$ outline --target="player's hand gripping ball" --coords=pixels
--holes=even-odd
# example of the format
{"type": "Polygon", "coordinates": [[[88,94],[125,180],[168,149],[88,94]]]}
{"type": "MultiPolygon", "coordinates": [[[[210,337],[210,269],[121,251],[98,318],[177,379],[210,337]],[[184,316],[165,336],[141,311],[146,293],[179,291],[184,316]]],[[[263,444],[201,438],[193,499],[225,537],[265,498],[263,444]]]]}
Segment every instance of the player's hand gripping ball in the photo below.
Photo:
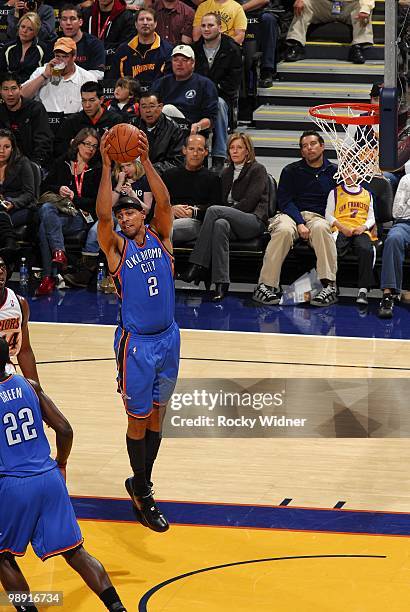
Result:
{"type": "Polygon", "coordinates": [[[111,160],[118,163],[125,163],[135,160],[140,154],[139,142],[140,134],[140,130],[134,126],[130,124],[121,123],[114,126],[109,130],[106,143],[110,145],[108,149],[108,154],[111,160]]]}

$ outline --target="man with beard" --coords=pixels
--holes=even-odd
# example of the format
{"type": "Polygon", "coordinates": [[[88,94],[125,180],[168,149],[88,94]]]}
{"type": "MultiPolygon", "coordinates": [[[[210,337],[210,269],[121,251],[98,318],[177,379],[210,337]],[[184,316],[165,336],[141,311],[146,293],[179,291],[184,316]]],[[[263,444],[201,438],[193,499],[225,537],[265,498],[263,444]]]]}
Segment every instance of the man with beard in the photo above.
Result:
{"type": "Polygon", "coordinates": [[[121,44],[117,50],[113,59],[110,77],[114,79],[128,76],[138,80],[142,91],[147,91],[153,82],[170,69],[172,46],[168,41],[162,40],[156,32],[157,21],[155,11],[150,8],[143,8],[136,12],[136,19],[135,23],[137,35],[126,43],[121,44]]]}
{"type": "Polygon", "coordinates": [[[317,259],[317,272],[324,288],[310,303],[315,306],[329,306],[337,302],[337,296],[335,283],[337,268],[337,252],[330,225],[325,219],[327,197],[330,191],[336,187],[334,177],[337,167],[324,158],[324,139],[315,130],[304,131],[299,142],[302,160],[286,165],[282,171],[278,186],[278,207],[280,211],[270,221],[269,229],[271,238],[266,250],[258,284],[253,295],[253,300],[268,305],[278,305],[281,297],[279,281],[282,264],[293,244],[299,238],[308,242],[315,252],[317,259]]]}
{"type": "Polygon", "coordinates": [[[151,474],[161,441],[161,426],[166,406],[173,392],[178,374],[180,341],[178,327],[174,319],[175,299],[173,276],[173,263],[171,238],[173,218],[168,191],[149,159],[148,141],[144,133],[140,132],[140,159],[156,203],[154,217],[149,225],[144,225],[145,213],[139,200],[131,197],[120,197],[116,205],[112,208],[111,164],[107,136],[103,137],[100,148],[103,166],[102,176],[97,198],[98,234],[99,243],[106,256],[108,264],[121,304],[121,319],[115,335],[115,349],[118,372],[118,390],[121,394],[128,417],[127,448],[133,475],[125,481],[125,485],[134,505],[138,518],[143,525],[157,532],[165,532],[169,527],[168,521],[155,503],[152,489],[151,474]],[[113,210],[120,227],[120,233],[114,231],[112,215],[113,210]]]}

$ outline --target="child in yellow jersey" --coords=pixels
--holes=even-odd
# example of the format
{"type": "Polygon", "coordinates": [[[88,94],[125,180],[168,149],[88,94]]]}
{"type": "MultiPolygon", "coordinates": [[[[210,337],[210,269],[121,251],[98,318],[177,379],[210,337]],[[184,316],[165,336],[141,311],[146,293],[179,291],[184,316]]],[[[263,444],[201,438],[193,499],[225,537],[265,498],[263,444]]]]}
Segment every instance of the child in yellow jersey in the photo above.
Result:
{"type": "Polygon", "coordinates": [[[359,289],[356,302],[360,304],[368,304],[367,293],[373,282],[373,270],[376,254],[374,246],[374,238],[370,231],[375,224],[375,220],[372,195],[369,191],[354,183],[353,179],[349,178],[329,193],[326,208],[325,217],[331,226],[335,236],[338,257],[343,257],[351,248],[358,257],[359,270],[358,275],[358,285],[359,289]]]}

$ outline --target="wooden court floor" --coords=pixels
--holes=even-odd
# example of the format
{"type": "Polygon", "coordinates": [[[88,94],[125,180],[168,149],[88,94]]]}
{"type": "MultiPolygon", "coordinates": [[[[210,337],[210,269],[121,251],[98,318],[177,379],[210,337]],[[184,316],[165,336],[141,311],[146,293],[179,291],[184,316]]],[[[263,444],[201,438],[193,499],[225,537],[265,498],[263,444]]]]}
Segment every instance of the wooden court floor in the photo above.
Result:
{"type": "MultiPolygon", "coordinates": [[[[407,439],[292,438],[273,438],[165,439],[156,466],[155,479],[157,494],[161,499],[239,503],[279,503],[282,499],[291,497],[299,506],[331,507],[343,496],[350,508],[410,511],[410,446],[407,439]]],[[[130,473],[124,445],[126,424],[120,396],[116,393],[115,370],[112,349],[113,326],[31,324],[31,339],[36,353],[42,385],[73,424],[75,439],[68,471],[68,481],[71,494],[124,497],[123,481],[130,473]]],[[[265,334],[183,331],[180,378],[290,378],[408,378],[410,364],[410,348],[406,341],[292,336],[265,334]]]]}
{"type": "MultiPolygon", "coordinates": [[[[363,612],[409,610],[410,563],[407,537],[359,535],[194,526],[173,526],[167,534],[157,535],[133,523],[80,521],[88,548],[103,560],[130,610],[147,610],[151,612],[209,612],[288,609],[297,612],[324,611],[363,612]],[[137,607],[141,597],[156,585],[187,572],[190,579],[180,579],[154,592],[144,608],[137,607]],[[197,571],[219,565],[221,570],[197,571]]],[[[277,506],[287,499],[297,508],[332,508],[343,499],[345,509],[410,513],[410,446],[406,438],[353,438],[298,437],[292,433],[292,437],[246,438],[164,438],[154,475],[156,494],[158,500],[277,506]]],[[[67,484],[71,495],[110,498],[127,498],[123,480],[130,474],[125,447],[126,421],[115,383],[115,364],[112,351],[113,326],[32,323],[30,331],[43,386],[70,421],[74,429],[74,444],[67,471],[67,484]]],[[[408,379],[410,355],[407,341],[242,333],[182,331],[181,379],[285,378],[291,383],[301,379],[408,379]]],[[[63,610],[96,611],[103,609],[59,559],[51,560],[44,566],[30,553],[22,562],[22,567],[32,579],[32,588],[57,588],[63,583],[66,598],[63,610]]]]}

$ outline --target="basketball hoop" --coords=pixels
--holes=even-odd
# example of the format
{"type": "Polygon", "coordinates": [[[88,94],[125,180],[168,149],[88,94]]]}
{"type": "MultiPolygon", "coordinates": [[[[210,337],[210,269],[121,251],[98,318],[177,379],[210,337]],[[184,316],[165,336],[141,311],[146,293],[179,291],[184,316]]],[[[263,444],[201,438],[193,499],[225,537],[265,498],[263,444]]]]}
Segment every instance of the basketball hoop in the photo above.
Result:
{"type": "Polygon", "coordinates": [[[379,166],[379,106],[370,104],[345,102],[320,105],[309,109],[309,113],[322,132],[327,135],[336,151],[338,159],[338,169],[334,177],[339,184],[347,181],[351,184],[359,184],[364,181],[369,182],[376,175],[381,174],[379,166]]]}

